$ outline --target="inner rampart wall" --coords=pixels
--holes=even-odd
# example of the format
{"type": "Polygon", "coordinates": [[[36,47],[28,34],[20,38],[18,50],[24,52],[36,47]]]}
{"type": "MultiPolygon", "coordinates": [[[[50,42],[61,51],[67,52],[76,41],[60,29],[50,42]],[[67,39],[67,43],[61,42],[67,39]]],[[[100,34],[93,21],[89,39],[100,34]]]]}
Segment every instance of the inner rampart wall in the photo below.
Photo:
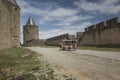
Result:
{"type": "Polygon", "coordinates": [[[105,45],[108,46],[106,45],[114,46],[112,45],[118,46],[116,45],[120,46],[120,25],[119,21],[117,17],[113,18],[104,22],[101,22],[95,25],[92,25],[86,28],[85,27],[85,31],[83,35],[85,35],[81,38],[80,43],[80,45],[86,45],[97,46],[101,46],[105,45]]]}
{"type": "Polygon", "coordinates": [[[51,46],[55,46],[59,45],[60,42],[64,39],[69,39],[69,34],[67,34],[69,33],[65,34],[54,37],[47,39],[46,39],[45,43],[47,44],[45,45],[51,46]]]}

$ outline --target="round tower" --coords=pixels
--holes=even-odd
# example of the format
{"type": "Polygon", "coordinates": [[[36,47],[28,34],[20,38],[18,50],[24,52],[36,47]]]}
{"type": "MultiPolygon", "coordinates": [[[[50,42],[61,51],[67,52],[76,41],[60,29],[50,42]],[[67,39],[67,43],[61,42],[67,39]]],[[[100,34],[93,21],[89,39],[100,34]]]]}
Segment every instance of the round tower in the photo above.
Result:
{"type": "Polygon", "coordinates": [[[23,29],[24,39],[24,44],[30,41],[34,40],[38,40],[39,38],[39,32],[38,27],[35,23],[32,17],[29,17],[29,18],[27,22],[25,26],[24,24],[24,31],[23,29]]]}

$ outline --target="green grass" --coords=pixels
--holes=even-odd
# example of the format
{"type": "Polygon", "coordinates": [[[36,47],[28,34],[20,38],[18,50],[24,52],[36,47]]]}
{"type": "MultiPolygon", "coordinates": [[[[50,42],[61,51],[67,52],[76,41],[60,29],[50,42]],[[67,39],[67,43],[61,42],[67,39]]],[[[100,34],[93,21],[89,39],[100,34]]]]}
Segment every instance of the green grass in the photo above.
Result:
{"type": "Polygon", "coordinates": [[[105,46],[99,47],[87,46],[78,46],[78,50],[79,49],[91,50],[104,51],[120,51],[120,48],[119,47],[113,48],[115,47],[103,47],[105,46]]]}
{"type": "Polygon", "coordinates": [[[11,78],[19,74],[24,74],[28,72],[32,71],[33,68],[39,65],[39,64],[38,60],[37,62],[35,61],[36,55],[35,55],[36,53],[26,49],[18,48],[14,48],[16,49],[12,49],[2,50],[0,52],[0,80],[9,80],[9,78],[11,78]]]}
{"type": "MultiPolygon", "coordinates": [[[[44,70],[44,73],[46,72],[45,71],[50,72],[52,72],[52,70],[48,65],[46,68],[46,64],[47,66],[48,64],[41,60],[42,61],[38,60],[37,54],[34,52],[27,49],[19,48],[14,48],[12,49],[0,50],[0,80],[15,80],[17,79],[13,79],[17,76],[19,77],[20,76],[22,78],[24,78],[24,80],[37,80],[37,78],[35,74],[36,72],[40,70],[44,70]],[[50,70],[47,69],[50,68],[50,70]]],[[[39,76],[40,79],[41,77],[42,71],[39,76]]],[[[44,74],[46,75],[52,75],[54,74],[44,74]]],[[[49,79],[50,80],[55,80],[53,79],[49,79]]],[[[43,77],[45,78],[47,77],[43,77]]],[[[44,79],[46,80],[48,80],[46,79],[44,79]]]]}

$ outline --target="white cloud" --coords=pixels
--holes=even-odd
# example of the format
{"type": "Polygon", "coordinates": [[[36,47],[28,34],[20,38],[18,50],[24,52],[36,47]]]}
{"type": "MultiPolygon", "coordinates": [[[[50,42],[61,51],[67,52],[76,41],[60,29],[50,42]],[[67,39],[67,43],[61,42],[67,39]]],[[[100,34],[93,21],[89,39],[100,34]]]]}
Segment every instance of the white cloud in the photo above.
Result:
{"type": "Polygon", "coordinates": [[[58,29],[51,29],[53,30],[44,31],[40,31],[39,35],[40,33],[40,38],[45,39],[49,38],[63,34],[68,33],[73,33],[71,34],[75,33],[75,30],[70,30],[66,29],[68,30],[58,29]]]}
{"type": "Polygon", "coordinates": [[[117,6],[117,3],[120,3],[120,1],[118,0],[100,0],[102,1],[99,0],[99,2],[96,2],[92,3],[94,2],[89,2],[86,0],[78,0],[80,1],[76,1],[75,4],[76,5],[80,8],[79,9],[85,10],[86,11],[90,11],[102,13],[107,14],[116,14],[120,12],[120,5],[118,4],[117,6]]]}
{"type": "Polygon", "coordinates": [[[67,29],[71,29],[71,25],[72,27],[74,24],[74,28],[76,25],[80,25],[79,26],[85,23],[89,23],[87,22],[89,21],[86,22],[86,20],[93,19],[94,17],[95,16],[85,15],[86,16],[82,15],[77,16],[79,15],[72,15],[74,16],[66,17],[66,18],[61,20],[60,23],[54,25],[59,26],[61,26],[65,28],[66,26],[67,29]],[[81,21],[85,21],[81,24],[76,24],[75,22],[79,22],[80,23],[81,21]]]}
{"type": "Polygon", "coordinates": [[[52,11],[50,11],[49,16],[56,17],[64,17],[76,15],[78,12],[77,10],[69,9],[62,8],[58,7],[58,8],[52,11]]]}
{"type": "MultiPolygon", "coordinates": [[[[39,31],[40,35],[40,39],[44,39],[56,36],[62,34],[68,33],[72,34],[76,34],[76,32],[83,31],[85,30],[83,29],[89,25],[91,25],[91,23],[87,21],[88,22],[84,21],[86,22],[79,24],[73,24],[77,21],[79,21],[79,22],[84,20],[88,20],[94,18],[93,16],[81,14],[82,15],[78,15],[79,12],[80,14],[80,10],[76,9],[66,8],[60,7],[58,6],[54,9],[50,7],[49,7],[45,9],[37,8],[31,5],[26,1],[28,0],[24,1],[26,0],[18,0],[18,2],[21,8],[21,11],[22,15],[26,15],[25,14],[29,15],[31,14],[36,15],[40,17],[42,17],[38,20],[39,24],[47,24],[48,22],[57,21],[59,22],[57,23],[51,24],[54,26],[59,26],[59,29],[52,29],[45,31],[39,31]]],[[[23,40],[23,35],[22,26],[21,29],[21,43],[23,40]]],[[[24,24],[20,25],[23,26],[23,25],[24,24]]]]}
{"type": "Polygon", "coordinates": [[[89,22],[85,22],[85,23],[74,25],[72,25],[68,27],[69,26],[64,27],[61,29],[53,29],[46,31],[40,31],[39,34],[40,36],[39,37],[43,39],[45,39],[49,38],[63,34],[67,33],[75,35],[77,31],[78,32],[83,32],[85,27],[87,27],[87,26],[92,24],[89,22]]]}
{"type": "MultiPolygon", "coordinates": [[[[39,15],[45,17],[45,16],[50,17],[55,17],[53,18],[58,17],[65,17],[75,15],[79,12],[78,11],[73,9],[62,8],[58,6],[56,7],[58,8],[52,9],[49,7],[43,10],[44,9],[37,8],[29,4],[27,1],[21,0],[20,1],[18,0],[19,6],[20,4],[22,14],[30,14],[39,15]]],[[[47,3],[46,2],[46,4],[47,4],[47,3]]]]}
{"type": "Polygon", "coordinates": [[[92,18],[93,18],[93,16],[85,15],[79,15],[77,14],[81,11],[76,9],[63,8],[58,6],[54,9],[52,9],[48,7],[49,8],[42,10],[44,9],[37,8],[31,5],[26,1],[22,0],[18,0],[18,2],[21,8],[21,12],[24,16],[24,14],[30,14],[37,15],[41,17],[42,17],[40,21],[41,24],[42,22],[42,24],[47,22],[48,21],[52,21],[56,20],[61,21],[66,23],[67,22],[68,23],[77,21],[82,20],[86,20],[92,18]]]}
{"type": "Polygon", "coordinates": [[[50,22],[57,20],[57,21],[61,21],[66,20],[66,18],[73,16],[76,16],[78,12],[77,10],[67,9],[59,7],[57,9],[51,10],[46,10],[45,13],[41,14],[42,16],[41,24],[42,23],[46,23],[48,21],[52,21],[50,22]]]}
{"type": "Polygon", "coordinates": [[[95,17],[87,15],[75,15],[77,16],[73,16],[67,17],[64,21],[65,23],[69,22],[69,23],[77,21],[87,20],[95,17]]]}

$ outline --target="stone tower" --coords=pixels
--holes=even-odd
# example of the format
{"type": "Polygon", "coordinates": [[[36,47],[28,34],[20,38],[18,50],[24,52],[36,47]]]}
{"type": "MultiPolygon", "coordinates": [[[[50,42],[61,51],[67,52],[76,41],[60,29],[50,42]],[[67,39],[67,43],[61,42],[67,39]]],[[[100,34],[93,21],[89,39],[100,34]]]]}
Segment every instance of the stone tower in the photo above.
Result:
{"type": "Polygon", "coordinates": [[[20,47],[20,8],[16,2],[15,0],[0,0],[0,49],[3,49],[15,47],[20,47]]]}
{"type": "Polygon", "coordinates": [[[39,33],[38,26],[37,26],[32,18],[33,17],[29,17],[28,21],[27,22],[25,26],[24,24],[24,33],[23,31],[24,37],[24,44],[25,44],[30,41],[35,40],[39,40],[39,33]]]}

